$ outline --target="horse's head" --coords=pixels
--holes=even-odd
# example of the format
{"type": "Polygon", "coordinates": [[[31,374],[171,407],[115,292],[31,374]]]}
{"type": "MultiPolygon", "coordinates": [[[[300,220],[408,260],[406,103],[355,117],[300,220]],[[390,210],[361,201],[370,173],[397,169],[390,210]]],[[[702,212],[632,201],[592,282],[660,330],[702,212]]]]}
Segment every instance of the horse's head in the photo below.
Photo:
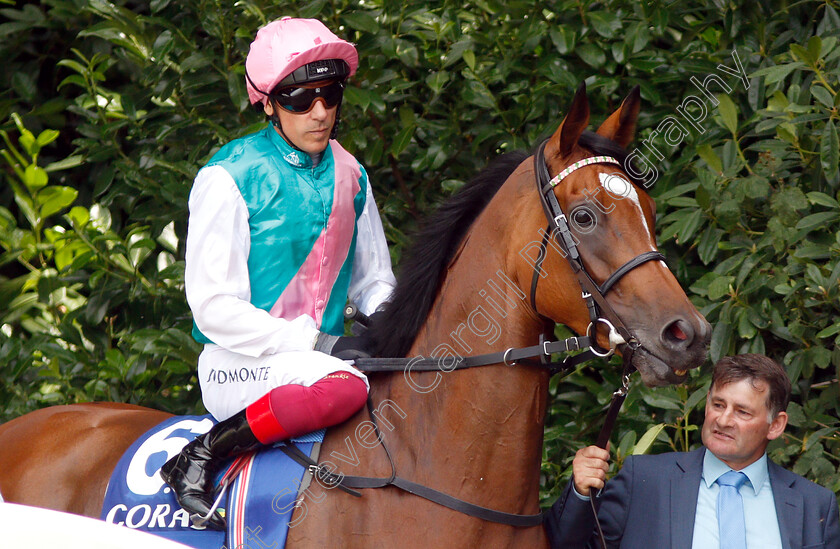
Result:
{"type": "MultiPolygon", "coordinates": [[[[626,156],[624,149],[633,139],[640,103],[638,88],[634,89],[617,110],[601,125],[596,134],[583,133],[590,119],[585,87],[581,85],[564,120],[544,147],[544,164],[548,171],[540,185],[546,198],[544,208],[549,218],[555,218],[558,212],[552,212],[552,192],[566,219],[559,219],[546,243],[542,267],[543,277],[533,277],[537,283],[534,305],[537,312],[582,333],[586,332],[592,317],[579,291],[569,295],[569,288],[586,287],[588,276],[600,290],[598,315],[614,324],[622,322],[632,347],[638,346],[631,358],[648,387],[676,383],[685,379],[688,369],[700,366],[705,359],[711,333],[710,325],[691,303],[673,275],[657,254],[654,227],[656,206],[648,194],[626,174],[623,163],[626,156]],[[569,227],[571,239],[580,255],[581,272],[575,273],[574,251],[563,241],[563,224],[569,227]],[[547,179],[553,179],[554,189],[547,185],[547,179]],[[610,307],[617,318],[611,318],[610,307]]],[[[612,347],[618,339],[614,331],[612,346],[608,337],[608,323],[597,321],[593,324],[600,347],[612,347]]],[[[529,231],[545,231],[546,217],[524,224],[529,231]]],[[[534,270],[534,261],[522,261],[522,276],[534,270]]],[[[629,344],[618,344],[618,352],[626,352],[629,344]]],[[[541,170],[538,155],[537,176],[541,170]]]]}

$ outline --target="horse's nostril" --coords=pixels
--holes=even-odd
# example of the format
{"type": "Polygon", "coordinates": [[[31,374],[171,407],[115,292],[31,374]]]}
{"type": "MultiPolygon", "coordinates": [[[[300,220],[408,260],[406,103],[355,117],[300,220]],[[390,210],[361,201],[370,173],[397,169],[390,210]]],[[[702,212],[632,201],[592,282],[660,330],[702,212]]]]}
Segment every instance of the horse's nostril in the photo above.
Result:
{"type": "Polygon", "coordinates": [[[682,319],[676,319],[666,325],[662,332],[662,340],[664,344],[673,348],[684,348],[691,345],[694,335],[694,331],[691,324],[682,319]]]}
{"type": "Polygon", "coordinates": [[[678,322],[674,322],[669,328],[671,336],[676,339],[680,341],[684,341],[684,340],[688,339],[688,335],[681,329],[678,322]]]}

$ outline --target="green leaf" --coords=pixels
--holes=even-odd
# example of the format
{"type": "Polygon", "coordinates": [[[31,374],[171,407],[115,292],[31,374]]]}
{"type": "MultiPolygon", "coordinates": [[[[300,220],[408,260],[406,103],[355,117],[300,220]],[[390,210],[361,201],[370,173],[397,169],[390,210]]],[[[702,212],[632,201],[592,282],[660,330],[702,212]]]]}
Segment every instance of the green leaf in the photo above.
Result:
{"type": "Polygon", "coordinates": [[[719,101],[718,110],[725,127],[735,136],[738,128],[737,109],[734,103],[727,94],[718,94],[717,97],[719,101]]]}
{"type": "Polygon", "coordinates": [[[709,353],[710,360],[714,363],[724,356],[729,353],[732,337],[732,328],[725,322],[718,321],[714,325],[709,353]]]}
{"type": "Polygon", "coordinates": [[[749,316],[749,309],[742,309],[738,317],[738,334],[741,339],[746,340],[751,340],[758,333],[756,328],[750,321],[749,316]]]}
{"type": "Polygon", "coordinates": [[[475,53],[471,50],[465,50],[462,55],[463,58],[470,70],[475,70],[475,53]]]}
{"type": "Polygon", "coordinates": [[[415,126],[411,125],[403,128],[397,135],[390,149],[391,154],[395,157],[399,156],[409,145],[414,134],[415,126]]]}
{"type": "Polygon", "coordinates": [[[818,36],[811,36],[808,41],[807,45],[807,49],[809,58],[814,60],[814,64],[818,60],[822,52],[822,39],[818,36]]]}
{"type": "Polygon", "coordinates": [[[469,80],[466,86],[463,88],[462,93],[465,100],[472,104],[486,109],[495,110],[496,106],[495,100],[493,96],[483,84],[474,80],[469,80]]]}
{"type": "Polygon", "coordinates": [[[817,333],[815,337],[820,339],[832,336],[840,332],[840,323],[835,323],[830,326],[824,329],[817,333]]]}
{"type": "Polygon", "coordinates": [[[44,169],[47,173],[58,171],[74,168],[82,165],[84,158],[82,155],[74,155],[49,164],[44,169]]]}
{"type": "Polygon", "coordinates": [[[584,44],[579,46],[574,50],[582,60],[593,68],[598,68],[604,65],[606,59],[606,55],[603,49],[594,44],[584,44]]]}
{"type": "Polygon", "coordinates": [[[840,30],[840,15],[831,5],[827,4],[825,6],[825,13],[821,22],[817,27],[816,31],[819,35],[828,36],[837,31],[840,30]]]}
{"type": "Polygon", "coordinates": [[[814,65],[817,59],[813,56],[812,52],[798,44],[791,44],[789,47],[795,58],[803,61],[809,65],[814,65]]]}
{"type": "Polygon", "coordinates": [[[412,43],[405,40],[397,40],[396,52],[398,57],[407,67],[415,67],[419,61],[419,54],[417,48],[412,43]]]}
{"type": "Polygon", "coordinates": [[[679,410],[682,409],[677,400],[666,393],[648,391],[643,393],[642,397],[644,401],[651,406],[662,409],[679,410]]]}
{"type": "Polygon", "coordinates": [[[23,72],[17,72],[12,75],[11,83],[16,93],[29,102],[34,102],[38,89],[33,77],[34,76],[23,72]]]}
{"type": "Polygon", "coordinates": [[[697,405],[705,400],[708,393],[708,387],[704,386],[694,391],[689,397],[686,402],[683,412],[686,414],[695,408],[697,405]]]}
{"type": "Polygon", "coordinates": [[[813,85],[810,90],[812,95],[821,103],[829,109],[832,109],[834,106],[833,102],[833,98],[827,89],[822,86],[818,85],[813,85]]]}
{"type": "Polygon", "coordinates": [[[770,194],[771,188],[769,181],[765,177],[757,176],[749,176],[743,180],[743,188],[746,196],[753,199],[764,198],[770,194]]]}
{"type": "Polygon", "coordinates": [[[564,55],[568,53],[574,49],[576,40],[576,33],[569,27],[563,24],[550,28],[549,35],[558,52],[564,55]]]}
{"type": "Polygon", "coordinates": [[[831,357],[831,351],[821,346],[819,347],[813,347],[806,352],[807,356],[806,360],[824,370],[830,363],[831,357]]]}
{"type": "Polygon", "coordinates": [[[449,80],[449,74],[445,71],[438,71],[430,74],[425,78],[426,83],[432,90],[436,95],[441,92],[444,86],[449,80]]]}
{"type": "Polygon", "coordinates": [[[617,31],[621,29],[621,19],[614,13],[607,11],[593,11],[588,14],[591,26],[599,34],[605,38],[611,38],[617,31]]]}
{"type": "Polygon", "coordinates": [[[24,170],[24,182],[28,189],[33,192],[47,185],[49,178],[45,170],[36,165],[31,164],[24,170]]]}
{"type": "Polygon", "coordinates": [[[51,143],[59,137],[60,133],[56,130],[47,129],[41,132],[36,139],[37,144],[42,148],[47,145],[51,143]]]}
{"type": "Polygon", "coordinates": [[[72,204],[78,195],[78,191],[70,187],[56,186],[52,186],[44,189],[38,193],[38,201],[40,204],[40,214],[41,218],[45,219],[54,214],[59,212],[72,204]]]}
{"type": "Polygon", "coordinates": [[[728,276],[721,276],[712,281],[709,285],[708,290],[708,296],[710,300],[715,301],[730,293],[730,285],[734,282],[735,278],[732,276],[726,275],[728,276]]]}
{"type": "Polygon", "coordinates": [[[721,201],[714,209],[714,215],[717,219],[719,225],[723,228],[727,230],[733,229],[740,219],[743,213],[740,201],[732,199],[721,201]]]}
{"type": "Polygon", "coordinates": [[[765,76],[764,83],[768,86],[784,80],[793,70],[804,68],[805,64],[801,62],[793,62],[782,65],[767,67],[757,70],[750,74],[750,78],[765,76]]]}
{"type": "Polygon", "coordinates": [[[371,103],[370,92],[354,86],[348,86],[344,92],[343,99],[347,104],[360,107],[362,111],[368,110],[367,109],[371,103]]]}
{"type": "Polygon", "coordinates": [[[723,172],[722,163],[719,156],[717,155],[709,144],[705,144],[697,147],[697,153],[715,173],[719,173],[723,172]]]}
{"type": "Polygon", "coordinates": [[[698,246],[698,254],[704,265],[707,265],[713,261],[717,255],[719,248],[719,244],[724,232],[722,229],[709,226],[702,234],[698,246]]]}
{"type": "Polygon", "coordinates": [[[150,6],[152,13],[157,13],[167,7],[172,0],[151,0],[150,6]]]}
{"type": "Polygon", "coordinates": [[[820,147],[820,162],[826,178],[830,183],[835,184],[840,180],[840,175],[838,163],[840,156],[840,143],[836,127],[833,120],[828,120],[822,133],[822,137],[820,147]]]}
{"type": "Polygon", "coordinates": [[[80,206],[74,206],[68,213],[67,215],[76,228],[82,228],[88,223],[90,219],[90,215],[89,211],[85,208],[80,206]]]}
{"type": "Polygon", "coordinates": [[[795,229],[800,230],[809,231],[815,228],[829,226],[831,222],[835,221],[840,218],[840,212],[832,211],[834,212],[821,212],[809,215],[804,217],[796,224],[795,229]]]}
{"type": "Polygon", "coordinates": [[[840,204],[837,200],[830,196],[824,193],[816,191],[813,191],[806,194],[808,200],[811,204],[825,206],[834,209],[840,209],[840,204]]]}
{"type": "MultiPolygon", "coordinates": [[[[462,59],[466,51],[471,50],[474,44],[471,39],[461,39],[451,45],[445,56],[444,68],[448,67],[462,59]]],[[[472,58],[472,64],[471,69],[474,69],[474,53],[471,52],[472,58]]]]}
{"type": "Polygon", "coordinates": [[[366,13],[358,11],[354,11],[354,12],[343,14],[343,18],[352,28],[373,34],[375,34],[379,31],[380,26],[375,19],[366,13]]]}
{"type": "Polygon", "coordinates": [[[685,217],[683,222],[676,236],[677,243],[686,243],[691,239],[704,220],[703,212],[699,209],[693,209],[689,215],[685,217]]]}
{"type": "Polygon", "coordinates": [[[660,423],[649,428],[639,440],[635,446],[632,453],[634,455],[642,455],[648,452],[653,443],[665,427],[665,423],[660,423]]]}

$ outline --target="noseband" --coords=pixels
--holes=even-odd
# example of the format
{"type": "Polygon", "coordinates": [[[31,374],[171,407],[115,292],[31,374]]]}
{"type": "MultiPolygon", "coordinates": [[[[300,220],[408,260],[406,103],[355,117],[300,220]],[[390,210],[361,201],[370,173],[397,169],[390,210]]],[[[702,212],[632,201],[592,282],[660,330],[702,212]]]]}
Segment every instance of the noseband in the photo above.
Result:
{"type": "Polygon", "coordinates": [[[566,168],[553,178],[550,177],[544,155],[545,142],[543,142],[534,155],[536,182],[542,206],[548,222],[548,226],[540,245],[539,255],[534,267],[530,296],[532,308],[536,311],[536,291],[543,261],[546,257],[548,238],[554,238],[578,279],[582,290],[582,297],[586,303],[589,312],[590,322],[586,335],[591,337],[591,349],[599,356],[610,356],[618,345],[626,344],[631,353],[640,347],[640,343],[626,327],[605,298],[605,294],[625,275],[633,269],[646,262],[656,260],[665,260],[664,256],[658,251],[645,252],[628,261],[608,277],[602,284],[598,285],[586,269],[569,226],[568,220],[559,203],[553,190],[556,185],[576,170],[591,164],[612,164],[622,166],[615,158],[607,156],[593,156],[577,162],[566,168]],[[600,322],[608,328],[609,349],[598,349],[596,343],[597,327],[600,322]]]}

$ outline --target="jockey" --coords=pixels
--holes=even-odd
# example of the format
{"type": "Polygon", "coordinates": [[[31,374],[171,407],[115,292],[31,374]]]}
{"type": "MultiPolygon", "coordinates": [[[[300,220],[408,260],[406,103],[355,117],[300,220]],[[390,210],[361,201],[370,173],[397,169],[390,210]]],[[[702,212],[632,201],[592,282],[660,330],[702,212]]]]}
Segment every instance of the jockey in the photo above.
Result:
{"type": "MultiPolygon", "coordinates": [[[[337,37],[317,20],[282,18],[260,29],[246,58],[246,85],[251,103],[266,114],[271,123],[265,129],[227,143],[197,174],[190,194],[185,279],[187,299],[194,317],[193,336],[204,345],[197,364],[204,406],[220,422],[162,466],[161,475],[174,491],[180,505],[195,519],[208,514],[214,499],[214,478],[226,458],[345,421],[364,405],[369,387],[366,377],[344,360],[367,356],[364,337],[343,337],[343,308],[348,298],[369,315],[389,298],[395,283],[381,221],[364,167],[335,140],[345,82],[358,68],[358,53],[352,44],[337,37]]],[[[212,528],[225,528],[224,518],[214,512],[207,523],[212,528]]]]}

